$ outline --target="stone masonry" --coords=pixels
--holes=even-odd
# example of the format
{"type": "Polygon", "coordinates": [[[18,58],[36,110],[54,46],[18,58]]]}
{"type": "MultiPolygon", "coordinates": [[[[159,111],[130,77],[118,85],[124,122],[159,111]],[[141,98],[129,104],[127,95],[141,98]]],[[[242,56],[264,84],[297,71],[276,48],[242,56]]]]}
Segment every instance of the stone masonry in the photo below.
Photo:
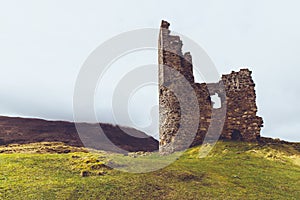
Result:
{"type": "Polygon", "coordinates": [[[223,75],[218,83],[195,83],[193,73],[192,58],[190,52],[182,53],[182,42],[179,36],[170,35],[169,23],[162,20],[159,36],[158,60],[159,62],[159,93],[160,153],[165,154],[170,153],[203,143],[204,138],[209,141],[217,137],[224,140],[251,141],[255,141],[259,140],[261,127],[263,126],[263,121],[261,117],[257,116],[256,96],[254,87],[255,85],[252,79],[250,70],[246,69],[242,69],[237,72],[232,72],[227,75],[223,75]],[[216,94],[220,98],[221,104],[220,108],[214,108],[214,103],[211,99],[211,96],[216,94]],[[181,105],[191,105],[182,112],[181,105]],[[193,101],[193,92],[195,93],[196,101],[193,101]],[[188,89],[187,82],[192,91],[188,89]],[[170,69],[176,72],[170,73],[170,69]],[[220,138],[217,132],[221,133],[220,138]],[[199,107],[199,110],[194,108],[199,107]]]}

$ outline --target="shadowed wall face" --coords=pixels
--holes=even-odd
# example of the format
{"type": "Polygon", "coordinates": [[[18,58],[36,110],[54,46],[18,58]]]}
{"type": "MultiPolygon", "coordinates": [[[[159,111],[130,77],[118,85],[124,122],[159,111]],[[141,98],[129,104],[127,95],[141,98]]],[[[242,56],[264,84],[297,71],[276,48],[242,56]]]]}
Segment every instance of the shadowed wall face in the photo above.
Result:
{"type": "Polygon", "coordinates": [[[159,48],[158,52],[159,72],[159,94],[160,152],[163,154],[171,153],[177,150],[181,150],[189,146],[197,145],[202,143],[205,136],[213,138],[217,132],[221,132],[220,138],[224,139],[246,141],[257,141],[260,137],[260,132],[263,122],[262,118],[257,116],[256,97],[251,72],[247,69],[242,69],[238,72],[233,72],[227,75],[223,75],[221,81],[217,83],[203,83],[199,84],[194,82],[192,59],[190,52],[182,54],[182,42],[178,36],[170,35],[169,23],[162,20],[159,38],[159,48]],[[191,92],[185,87],[187,82],[195,93],[197,98],[197,106],[193,105],[191,92]],[[214,103],[211,99],[212,95],[217,95],[221,102],[221,108],[214,108],[214,103]],[[182,111],[182,104],[189,105],[189,108],[182,111]],[[194,136],[192,130],[196,123],[197,130],[194,136]],[[195,114],[194,108],[199,106],[199,110],[195,114]],[[178,73],[170,73],[170,69],[178,73]],[[179,96],[184,97],[179,100],[179,96]],[[223,115],[222,116],[222,112],[227,112],[223,115]],[[193,137],[192,141],[189,139],[193,137]]]}

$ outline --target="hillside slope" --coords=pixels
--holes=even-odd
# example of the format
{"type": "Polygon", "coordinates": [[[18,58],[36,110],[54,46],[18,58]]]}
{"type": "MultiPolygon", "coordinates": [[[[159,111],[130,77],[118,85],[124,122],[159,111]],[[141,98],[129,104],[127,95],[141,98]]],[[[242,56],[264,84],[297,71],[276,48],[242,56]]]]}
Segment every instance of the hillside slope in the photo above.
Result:
{"type": "MultiPolygon", "coordinates": [[[[106,166],[106,162],[116,162],[116,158],[131,159],[131,155],[127,156],[103,152],[87,153],[78,149],[74,152],[65,154],[48,153],[33,153],[32,148],[37,148],[28,144],[29,153],[18,151],[12,154],[8,151],[0,155],[0,199],[132,199],[252,199],[300,199],[300,159],[299,144],[268,144],[262,145],[254,143],[230,142],[219,142],[207,157],[199,159],[199,147],[195,147],[188,150],[175,162],[163,169],[149,173],[133,174],[119,171],[106,166]]],[[[159,156],[155,153],[148,155],[140,155],[136,153],[135,159],[147,166],[147,156],[158,162],[163,162],[168,158],[159,156]]],[[[51,144],[47,144],[47,149],[52,149],[51,144]]],[[[3,153],[6,147],[1,147],[3,153]]],[[[20,148],[16,146],[11,148],[20,148]]]]}
{"type": "MultiPolygon", "coordinates": [[[[40,119],[35,119],[11,117],[6,117],[0,116],[0,145],[15,144],[21,144],[39,142],[63,142],[69,145],[81,147],[83,146],[76,129],[74,123],[62,121],[48,121],[40,119]]],[[[154,151],[158,149],[158,141],[142,132],[132,128],[115,126],[108,124],[100,123],[102,129],[105,134],[99,134],[97,130],[98,124],[92,124],[82,123],[81,126],[85,126],[87,130],[86,135],[89,147],[103,150],[120,152],[120,150],[114,147],[114,145],[128,151],[154,151]],[[108,144],[108,142],[104,142],[106,137],[115,145],[108,144]]]]}

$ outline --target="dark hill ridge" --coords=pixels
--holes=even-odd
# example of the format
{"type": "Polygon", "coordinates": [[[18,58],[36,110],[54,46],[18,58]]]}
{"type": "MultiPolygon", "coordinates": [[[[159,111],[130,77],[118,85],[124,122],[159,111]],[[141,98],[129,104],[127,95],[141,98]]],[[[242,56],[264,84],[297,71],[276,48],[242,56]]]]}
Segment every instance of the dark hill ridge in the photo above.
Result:
{"type": "MultiPolygon", "coordinates": [[[[13,117],[8,117],[0,116],[0,145],[14,144],[12,143],[22,144],[40,142],[62,142],[72,146],[80,147],[84,146],[79,137],[74,123],[63,121],[49,121],[40,119],[36,119],[13,117]]],[[[109,143],[105,142],[106,137],[118,147],[127,151],[154,151],[158,150],[158,141],[142,132],[132,128],[124,127],[121,128],[132,135],[129,135],[122,131],[119,126],[115,126],[110,124],[99,123],[106,136],[102,135],[95,131],[98,124],[94,124],[82,123],[81,125],[88,129],[87,133],[85,137],[89,144],[87,147],[93,148],[101,150],[122,152],[122,151],[109,143]]]]}

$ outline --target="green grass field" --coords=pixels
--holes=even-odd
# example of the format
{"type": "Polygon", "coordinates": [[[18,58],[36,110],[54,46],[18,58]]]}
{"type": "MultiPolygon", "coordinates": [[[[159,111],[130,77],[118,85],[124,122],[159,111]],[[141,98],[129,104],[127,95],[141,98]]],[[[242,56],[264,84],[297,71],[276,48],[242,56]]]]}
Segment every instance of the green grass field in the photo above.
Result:
{"type": "Polygon", "coordinates": [[[149,157],[161,163],[166,159],[156,154],[133,157],[103,152],[86,153],[79,149],[71,150],[66,153],[45,150],[41,151],[44,147],[35,152],[34,150],[38,144],[20,146],[16,152],[2,150],[0,157],[0,199],[111,199],[242,199],[300,199],[300,151],[290,145],[268,145],[262,146],[252,143],[230,142],[219,142],[206,158],[199,158],[199,147],[192,148],[185,152],[180,158],[170,165],[157,171],[146,173],[129,173],[109,168],[105,165],[110,161],[121,166],[128,160],[135,159],[143,165],[137,167],[147,166],[151,161],[149,157]]]}

